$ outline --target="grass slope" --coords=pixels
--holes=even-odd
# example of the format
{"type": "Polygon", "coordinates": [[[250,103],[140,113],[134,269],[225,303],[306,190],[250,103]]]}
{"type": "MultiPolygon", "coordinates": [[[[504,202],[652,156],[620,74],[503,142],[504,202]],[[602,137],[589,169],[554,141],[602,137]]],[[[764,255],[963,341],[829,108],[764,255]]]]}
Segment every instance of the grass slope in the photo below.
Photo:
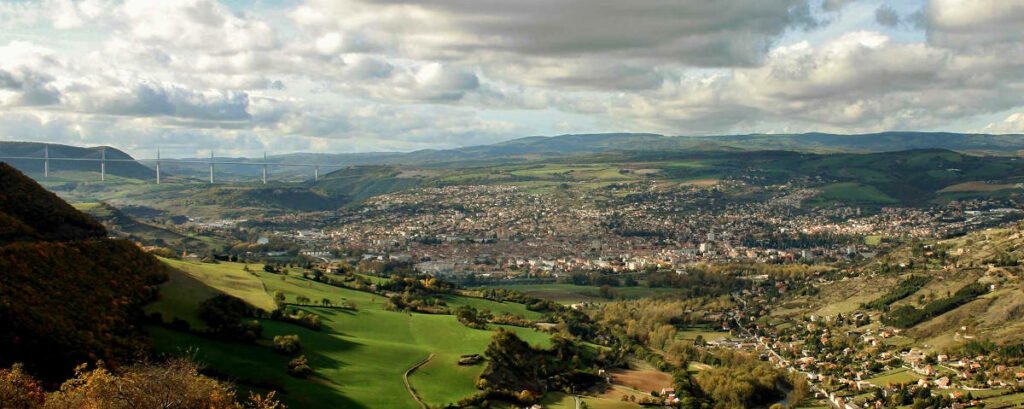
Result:
{"type": "MultiPolygon", "coordinates": [[[[608,302],[608,299],[600,296],[599,287],[591,286],[581,286],[570,284],[549,283],[547,284],[511,284],[490,286],[488,287],[501,288],[518,291],[528,295],[564,304],[570,304],[584,302],[608,302]]],[[[616,298],[627,299],[635,299],[662,296],[677,293],[678,289],[666,288],[652,288],[641,286],[635,287],[617,287],[613,288],[616,298]]]]}
{"type": "MultiPolygon", "coordinates": [[[[242,299],[255,307],[268,311],[274,310],[276,306],[270,294],[265,291],[263,283],[259,277],[250,272],[244,271],[245,265],[241,263],[223,262],[214,264],[168,259],[162,259],[166,264],[187,274],[191,277],[217,290],[242,299]]],[[[250,269],[261,269],[263,266],[251,265],[250,269]]]]}
{"type": "MultiPolygon", "coordinates": [[[[316,301],[326,298],[335,303],[351,300],[358,308],[354,311],[325,308],[305,308],[323,317],[324,328],[320,331],[311,331],[282,322],[264,321],[264,338],[271,338],[276,335],[298,334],[310,363],[319,377],[312,380],[299,380],[285,375],[285,358],[274,354],[264,347],[224,343],[160,328],[151,329],[157,348],[162,352],[174,354],[191,350],[213,370],[238,380],[240,384],[273,386],[284,390],[283,400],[297,408],[326,406],[412,408],[419,407],[405,389],[401,376],[407,369],[433,352],[435,358],[411,375],[409,381],[428,405],[453,403],[476,392],[475,381],[484,368],[483,364],[467,367],[457,366],[459,355],[484,352],[493,331],[467,328],[450,315],[412,314],[385,310],[387,299],[378,295],[335,287],[294,276],[284,276],[261,272],[244,272],[240,263],[209,264],[164,260],[180,271],[163,288],[163,297],[151,308],[187,319],[194,317],[194,307],[215,290],[227,292],[251,302],[266,302],[274,292],[281,291],[291,303],[300,295],[316,301]]],[[[450,305],[471,305],[497,312],[523,313],[531,317],[537,316],[521,305],[471,298],[452,296],[448,301],[450,305]]],[[[549,346],[549,336],[529,329],[509,327],[530,344],[549,346]]]]}

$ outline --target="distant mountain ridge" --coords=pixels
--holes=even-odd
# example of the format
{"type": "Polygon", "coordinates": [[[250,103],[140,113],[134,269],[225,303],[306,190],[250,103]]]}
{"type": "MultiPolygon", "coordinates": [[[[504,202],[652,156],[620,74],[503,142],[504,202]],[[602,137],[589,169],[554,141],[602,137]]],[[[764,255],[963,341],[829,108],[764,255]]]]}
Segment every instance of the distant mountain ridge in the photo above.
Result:
{"type": "Polygon", "coordinates": [[[871,153],[923,149],[943,149],[961,152],[1005,156],[1018,156],[1024,153],[1024,135],[999,135],[934,132],[884,132],[869,134],[846,135],[822,133],[722,135],[718,136],[668,136],[646,133],[573,134],[554,136],[531,136],[492,144],[449,149],[429,149],[405,153],[317,154],[298,153],[272,156],[271,161],[300,160],[312,163],[346,166],[388,164],[442,164],[448,162],[492,162],[496,160],[513,162],[562,156],[620,151],[751,150],[780,150],[821,153],[837,152],[858,153],[871,153]]]}
{"type": "MultiPolygon", "coordinates": [[[[823,133],[723,135],[709,136],[669,136],[647,133],[572,134],[553,136],[530,136],[492,144],[446,149],[428,149],[409,152],[327,153],[293,153],[269,156],[266,160],[271,163],[321,164],[321,175],[344,167],[374,165],[408,165],[431,166],[513,163],[567,156],[615,152],[642,152],[764,150],[780,150],[819,153],[870,153],[925,149],[945,149],[963,153],[1002,156],[1024,156],[1024,135],[1001,135],[937,132],[892,132],[847,135],[823,133]]],[[[155,178],[154,170],[136,162],[113,162],[106,166],[109,174],[142,179],[155,178]]],[[[43,144],[24,142],[0,142],[0,156],[22,156],[41,157],[43,144]]],[[[84,148],[50,144],[50,157],[98,158],[101,147],[84,148]]],[[[257,178],[263,170],[259,165],[218,165],[217,170],[223,177],[257,178]]],[[[165,172],[205,178],[209,168],[204,164],[183,165],[167,162],[165,172]]],[[[307,179],[313,175],[310,168],[275,167],[270,171],[278,177],[307,179]]],[[[77,170],[96,171],[96,163],[89,162],[51,161],[51,170],[77,170]]],[[[42,163],[36,159],[7,161],[22,171],[33,175],[41,173],[42,163]]],[[[131,159],[126,153],[107,147],[108,158],[131,159]]],[[[235,161],[261,163],[263,158],[219,158],[235,161]]]]}
{"type": "Polygon", "coordinates": [[[31,176],[41,176],[43,172],[43,165],[44,149],[48,149],[49,157],[55,160],[50,161],[49,168],[51,173],[66,171],[76,171],[99,172],[99,163],[90,161],[59,160],[63,158],[72,159],[99,159],[104,155],[102,151],[105,150],[105,157],[116,161],[106,163],[106,174],[129,178],[149,180],[155,178],[155,171],[137,162],[125,162],[120,160],[135,158],[117,148],[100,146],[87,148],[67,145],[36,142],[0,142],[0,157],[14,157],[37,158],[41,159],[0,159],[21,171],[31,176]]]}

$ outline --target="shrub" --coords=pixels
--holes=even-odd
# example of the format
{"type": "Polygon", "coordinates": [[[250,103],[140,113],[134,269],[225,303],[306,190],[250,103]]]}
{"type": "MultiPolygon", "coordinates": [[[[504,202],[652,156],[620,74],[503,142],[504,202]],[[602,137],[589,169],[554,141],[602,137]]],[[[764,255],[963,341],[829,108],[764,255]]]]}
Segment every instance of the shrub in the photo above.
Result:
{"type": "Polygon", "coordinates": [[[301,351],[302,349],[301,343],[298,335],[285,335],[281,336],[275,336],[273,340],[273,344],[272,348],[275,352],[286,355],[294,355],[301,351]]]}
{"type": "Polygon", "coordinates": [[[312,368],[309,366],[306,357],[302,355],[289,361],[288,366],[288,372],[291,376],[298,377],[305,377],[309,375],[313,372],[312,368]]]}
{"type": "Polygon", "coordinates": [[[300,326],[313,330],[319,330],[322,326],[321,318],[317,314],[309,313],[299,310],[291,315],[285,315],[281,317],[282,320],[300,326]]]}
{"type": "Polygon", "coordinates": [[[200,303],[199,316],[209,325],[211,333],[216,336],[228,339],[251,341],[259,338],[262,332],[262,326],[257,320],[245,320],[256,315],[257,310],[236,297],[222,294],[200,303]]]}

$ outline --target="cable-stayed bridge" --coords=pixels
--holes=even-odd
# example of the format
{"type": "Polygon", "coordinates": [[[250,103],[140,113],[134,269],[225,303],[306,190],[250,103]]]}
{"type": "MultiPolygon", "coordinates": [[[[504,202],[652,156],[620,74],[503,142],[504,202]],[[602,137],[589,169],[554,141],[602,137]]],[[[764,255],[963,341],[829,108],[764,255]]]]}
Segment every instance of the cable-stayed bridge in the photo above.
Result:
{"type": "Polygon", "coordinates": [[[279,162],[269,162],[265,153],[262,161],[254,161],[232,160],[215,157],[214,152],[211,150],[209,159],[185,159],[161,158],[159,149],[155,158],[137,158],[107,157],[107,151],[105,147],[99,148],[99,153],[93,157],[67,157],[51,156],[48,144],[44,146],[39,156],[0,156],[0,161],[37,161],[41,167],[43,177],[49,177],[51,172],[51,162],[81,162],[95,163],[99,181],[106,181],[107,165],[117,163],[143,163],[150,164],[155,171],[155,181],[158,185],[167,180],[161,172],[161,166],[170,165],[208,166],[208,181],[211,185],[216,182],[216,170],[218,165],[249,166],[262,168],[261,181],[266,184],[270,175],[269,168],[276,167],[282,167],[305,168],[311,171],[314,181],[319,181],[320,167],[335,168],[342,167],[337,164],[322,164],[279,162]]]}

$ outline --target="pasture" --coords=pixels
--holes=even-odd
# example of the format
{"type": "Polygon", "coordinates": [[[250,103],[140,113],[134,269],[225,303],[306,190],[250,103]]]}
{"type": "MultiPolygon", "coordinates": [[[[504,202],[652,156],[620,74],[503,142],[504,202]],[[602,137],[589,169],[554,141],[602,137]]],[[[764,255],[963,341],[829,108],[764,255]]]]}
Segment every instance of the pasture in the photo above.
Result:
{"type": "MultiPolygon", "coordinates": [[[[595,409],[637,409],[642,407],[635,403],[618,400],[609,399],[587,396],[583,396],[579,398],[588,408],[595,409]]],[[[544,399],[540,402],[541,406],[548,409],[576,409],[577,407],[574,398],[570,395],[559,392],[554,392],[546,395],[544,399]]]]}
{"type": "Polygon", "coordinates": [[[882,374],[876,377],[868,379],[866,381],[877,386],[882,387],[892,384],[905,384],[914,383],[921,379],[921,376],[905,368],[900,368],[882,374]]]}
{"type": "Polygon", "coordinates": [[[882,205],[899,203],[897,200],[873,186],[850,182],[838,183],[825,186],[820,194],[813,202],[818,205],[828,205],[834,203],[859,204],[862,205],[882,205]]]}
{"type": "Polygon", "coordinates": [[[687,327],[682,329],[676,333],[676,338],[692,342],[696,340],[699,335],[705,342],[710,342],[722,340],[728,338],[730,334],[727,332],[715,330],[706,326],[693,326],[691,327],[687,327]]]}
{"type": "MultiPolygon", "coordinates": [[[[430,315],[386,310],[387,299],[379,295],[331,286],[300,277],[264,273],[261,266],[250,265],[251,272],[245,272],[241,263],[208,264],[165,260],[180,270],[161,289],[162,296],[150,309],[163,313],[166,321],[176,316],[195,322],[198,303],[219,291],[235,295],[251,303],[273,303],[272,294],[281,291],[288,303],[300,295],[317,302],[325,298],[336,304],[351,302],[357,308],[300,307],[321,316],[324,327],[318,332],[283,322],[264,320],[263,341],[258,345],[223,342],[158,327],[149,328],[158,351],[167,354],[192,354],[212,370],[235,380],[246,389],[282,389],[281,398],[293,407],[367,407],[418,408],[403,382],[404,371],[431,354],[434,358],[410,375],[411,385],[428,405],[442,405],[455,402],[476,392],[475,382],[485,365],[457,366],[461,354],[483,353],[494,331],[467,328],[450,315],[430,315]],[[286,374],[287,358],[273,353],[266,345],[275,335],[299,335],[305,354],[316,373],[312,378],[298,379],[286,374]]],[[[482,299],[453,296],[445,300],[452,306],[469,305],[481,309],[540,317],[519,304],[494,302],[482,299]]],[[[506,326],[532,345],[550,346],[549,335],[530,329],[506,326]]]]}
{"type": "MultiPolygon", "coordinates": [[[[567,305],[584,302],[600,303],[610,301],[599,294],[599,287],[556,283],[534,284],[506,284],[487,286],[517,291],[531,296],[548,300],[567,305]]],[[[678,289],[668,288],[652,288],[641,286],[635,287],[612,287],[616,299],[634,299],[667,296],[678,293],[678,289]]]]}

